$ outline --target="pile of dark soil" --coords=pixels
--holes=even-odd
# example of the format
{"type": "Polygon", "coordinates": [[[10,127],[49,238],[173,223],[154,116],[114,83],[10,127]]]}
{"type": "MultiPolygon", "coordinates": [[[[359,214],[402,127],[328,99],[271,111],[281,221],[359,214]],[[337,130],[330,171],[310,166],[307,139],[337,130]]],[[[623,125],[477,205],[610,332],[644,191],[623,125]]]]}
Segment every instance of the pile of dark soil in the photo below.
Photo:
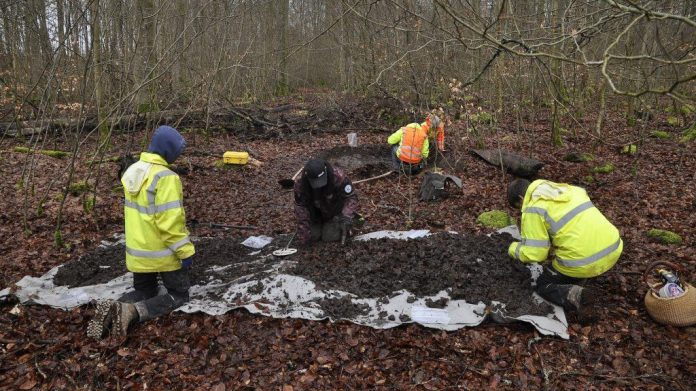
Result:
{"type": "Polygon", "coordinates": [[[324,159],[345,171],[353,181],[364,179],[379,175],[391,170],[390,151],[390,146],[386,144],[373,144],[361,145],[357,147],[351,147],[347,145],[338,146],[330,149],[317,152],[316,156],[324,159]]]}
{"type": "Polygon", "coordinates": [[[365,315],[369,313],[370,309],[370,306],[366,304],[354,303],[349,296],[344,296],[340,298],[329,298],[317,301],[322,308],[323,311],[333,319],[351,319],[361,315],[365,315]]]}
{"type": "MultiPolygon", "coordinates": [[[[515,316],[523,314],[547,314],[551,309],[547,306],[538,306],[529,299],[532,291],[529,269],[516,267],[516,263],[507,257],[506,248],[512,240],[509,235],[475,236],[443,233],[413,240],[401,240],[383,239],[352,242],[344,247],[337,243],[320,243],[300,251],[293,259],[300,261],[283,272],[296,275],[312,280],[320,290],[337,289],[367,298],[380,298],[385,304],[395,291],[406,290],[419,297],[436,294],[447,289],[452,299],[463,299],[470,303],[498,301],[505,303],[508,314],[515,316]]],[[[191,284],[204,284],[213,279],[232,281],[240,277],[250,275],[260,279],[268,264],[259,261],[259,255],[249,255],[253,250],[241,245],[241,238],[207,238],[196,241],[196,253],[190,274],[191,284]],[[208,271],[213,266],[232,266],[213,272],[208,271]]],[[[54,278],[54,284],[74,287],[104,283],[125,273],[124,245],[102,248],[62,267],[54,278]]],[[[353,303],[348,297],[340,299],[324,299],[319,304],[331,317],[349,318],[366,312],[367,308],[353,303]]],[[[275,248],[287,244],[287,238],[283,238],[266,247],[261,254],[268,254],[275,248]]],[[[426,303],[429,307],[442,308],[448,304],[446,298],[426,303]]],[[[265,287],[260,282],[257,291],[249,293],[260,293],[265,287]]]]}
{"type": "MultiPolygon", "coordinates": [[[[507,247],[512,240],[509,235],[479,236],[448,234],[439,234],[407,241],[384,239],[353,242],[345,248],[336,243],[319,244],[305,251],[301,256],[302,261],[295,266],[293,273],[313,281],[322,289],[336,289],[346,291],[362,297],[379,297],[388,296],[396,291],[404,289],[418,296],[434,295],[443,290],[450,290],[451,299],[463,299],[470,303],[498,301],[506,304],[508,314],[514,316],[524,314],[548,314],[551,310],[550,305],[537,306],[529,298],[533,291],[529,269],[519,267],[507,255],[507,247]]],[[[441,307],[444,303],[432,302],[430,306],[441,307]]]]}
{"type": "MultiPolygon", "coordinates": [[[[254,250],[239,244],[244,239],[231,237],[224,238],[206,238],[195,241],[196,253],[193,266],[190,271],[191,285],[206,283],[210,276],[204,273],[210,266],[220,266],[233,265],[237,267],[226,269],[223,276],[230,281],[241,276],[253,274],[265,268],[263,264],[253,263],[246,263],[258,259],[258,257],[248,255],[254,250]]],[[[53,280],[55,285],[60,286],[77,287],[105,283],[127,272],[125,262],[125,246],[122,244],[98,249],[76,260],[63,265],[58,271],[53,280]]]]}

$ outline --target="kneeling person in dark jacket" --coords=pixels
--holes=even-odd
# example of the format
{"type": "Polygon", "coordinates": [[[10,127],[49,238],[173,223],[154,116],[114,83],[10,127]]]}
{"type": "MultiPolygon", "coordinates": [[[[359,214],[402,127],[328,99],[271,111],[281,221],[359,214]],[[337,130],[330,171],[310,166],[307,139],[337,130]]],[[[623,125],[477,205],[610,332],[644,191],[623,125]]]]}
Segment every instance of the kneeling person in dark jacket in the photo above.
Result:
{"type": "Polygon", "coordinates": [[[343,240],[348,236],[358,209],[358,198],[350,180],[342,170],[332,166],[323,159],[312,159],[307,162],[300,177],[295,181],[294,188],[295,205],[294,209],[297,222],[297,235],[300,242],[305,245],[320,240],[327,242],[343,240]]]}

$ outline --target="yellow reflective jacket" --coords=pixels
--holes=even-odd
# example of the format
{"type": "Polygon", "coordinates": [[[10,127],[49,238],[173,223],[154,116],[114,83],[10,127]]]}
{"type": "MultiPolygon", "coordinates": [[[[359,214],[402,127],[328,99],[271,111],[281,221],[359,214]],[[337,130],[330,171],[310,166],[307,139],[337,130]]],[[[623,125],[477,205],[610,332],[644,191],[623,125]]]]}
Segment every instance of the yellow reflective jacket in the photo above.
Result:
{"type": "Polygon", "coordinates": [[[195,250],[185,226],[182,185],[179,176],[168,168],[166,161],[157,154],[143,152],[140,156],[140,160],[127,169],[121,180],[124,187],[125,199],[124,212],[126,244],[126,262],[128,271],[143,273],[173,271],[181,268],[181,261],[193,255],[195,250]]]}
{"type": "MultiPolygon", "coordinates": [[[[396,153],[397,157],[401,158],[401,149],[403,142],[404,128],[408,127],[415,129],[417,133],[421,133],[422,137],[418,137],[418,142],[421,138],[423,139],[422,144],[419,149],[420,155],[422,158],[427,159],[429,155],[429,141],[427,135],[427,127],[424,127],[425,124],[411,123],[399,129],[388,137],[388,143],[392,145],[399,144],[399,148],[396,153]]],[[[417,148],[419,146],[414,146],[417,148]]]]}
{"type": "Polygon", "coordinates": [[[523,262],[544,262],[547,258],[551,244],[555,250],[554,268],[565,275],[577,278],[586,278],[598,276],[611,268],[617,261],[623,249],[623,244],[618,231],[592,203],[584,189],[566,184],[559,184],[544,180],[536,180],[530,184],[522,204],[521,241],[512,243],[508,250],[510,256],[523,262]]]}

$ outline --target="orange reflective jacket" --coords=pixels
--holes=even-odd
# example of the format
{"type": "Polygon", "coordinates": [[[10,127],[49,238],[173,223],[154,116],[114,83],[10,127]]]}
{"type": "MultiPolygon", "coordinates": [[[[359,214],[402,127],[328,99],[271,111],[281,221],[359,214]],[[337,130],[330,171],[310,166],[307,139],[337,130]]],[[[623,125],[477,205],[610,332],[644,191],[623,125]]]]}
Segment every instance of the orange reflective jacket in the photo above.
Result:
{"type": "Polygon", "coordinates": [[[419,163],[422,159],[425,140],[427,139],[427,131],[421,126],[414,123],[401,128],[402,136],[401,144],[398,151],[398,155],[401,161],[411,164],[419,163]]]}
{"type": "Polygon", "coordinates": [[[431,132],[431,127],[432,127],[431,123],[428,118],[425,123],[424,121],[421,125],[428,135],[431,140],[435,139],[438,150],[444,151],[444,123],[440,122],[439,126],[435,130],[435,132],[431,132]]]}

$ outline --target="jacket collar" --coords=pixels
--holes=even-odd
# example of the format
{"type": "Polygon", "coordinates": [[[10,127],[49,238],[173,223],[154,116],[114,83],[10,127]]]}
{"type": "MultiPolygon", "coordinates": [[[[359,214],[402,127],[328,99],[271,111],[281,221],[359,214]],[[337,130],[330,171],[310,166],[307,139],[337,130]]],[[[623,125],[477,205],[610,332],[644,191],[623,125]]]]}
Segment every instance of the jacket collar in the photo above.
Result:
{"type": "Polygon", "coordinates": [[[140,160],[146,162],[154,164],[161,165],[167,167],[169,166],[165,159],[159,155],[154,153],[146,152],[141,152],[140,156],[140,160]]]}

